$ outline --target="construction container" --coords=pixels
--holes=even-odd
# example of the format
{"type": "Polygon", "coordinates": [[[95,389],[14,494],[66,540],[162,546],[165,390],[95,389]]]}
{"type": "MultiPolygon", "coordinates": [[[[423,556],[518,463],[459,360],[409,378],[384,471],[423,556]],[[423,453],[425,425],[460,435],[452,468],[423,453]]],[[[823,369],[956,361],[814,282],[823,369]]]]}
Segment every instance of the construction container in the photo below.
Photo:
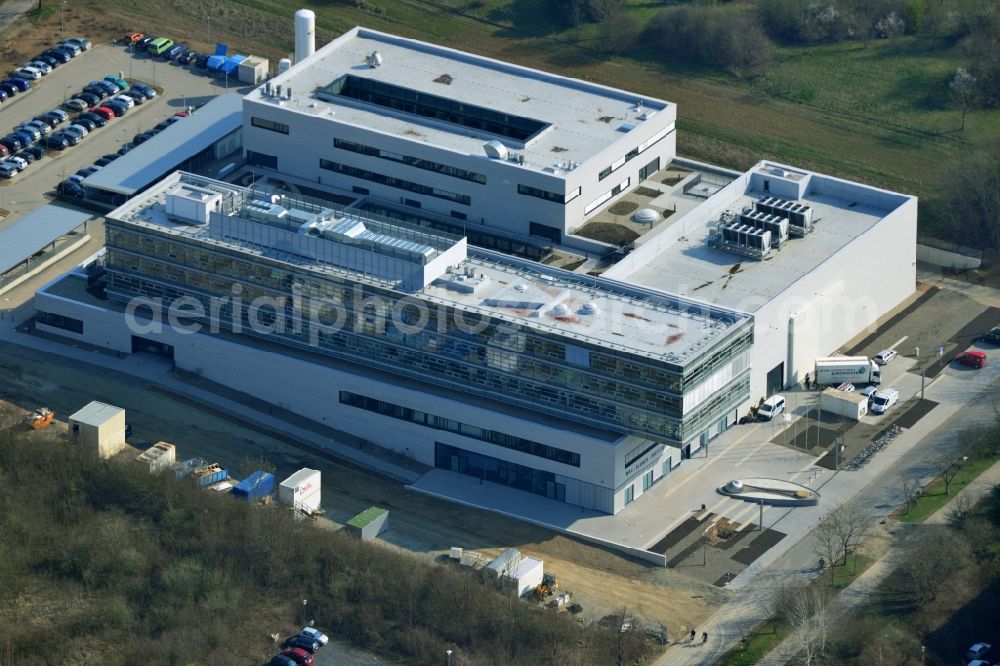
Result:
{"type": "Polygon", "coordinates": [[[270,495],[274,492],[275,480],[273,474],[258,470],[253,473],[238,483],[233,488],[233,494],[234,496],[246,499],[251,502],[255,502],[266,496],[270,495]]]}
{"type": "Polygon", "coordinates": [[[507,549],[502,552],[491,562],[484,569],[487,576],[493,579],[497,579],[506,573],[512,570],[521,559],[521,555],[519,551],[515,549],[507,549]]]}
{"type": "Polygon", "coordinates": [[[208,464],[204,459],[197,457],[173,464],[169,467],[174,471],[176,477],[179,478],[189,476],[193,470],[204,466],[208,464]]]}
{"type": "Polygon", "coordinates": [[[825,388],[821,395],[821,410],[840,415],[853,420],[859,420],[868,413],[868,397],[859,392],[838,390],[831,388],[825,388]]]}
{"type": "Polygon", "coordinates": [[[266,80],[268,74],[269,62],[267,59],[256,56],[250,56],[238,64],[238,81],[246,83],[256,85],[261,83],[266,80]]]}
{"type": "Polygon", "coordinates": [[[125,409],[100,402],[93,401],[69,417],[68,423],[71,440],[90,449],[103,459],[111,457],[125,448],[125,409]]]}
{"type": "Polygon", "coordinates": [[[217,463],[212,463],[192,470],[190,475],[198,487],[207,487],[227,479],[228,472],[217,463]]]}
{"type": "Polygon", "coordinates": [[[503,588],[515,597],[520,597],[533,590],[541,584],[543,579],[543,562],[533,557],[525,557],[517,562],[501,578],[503,588]]]}
{"type": "Polygon", "coordinates": [[[136,457],[136,461],[148,468],[149,474],[158,473],[169,469],[175,461],[175,446],[166,442],[160,441],[136,457]]]}
{"type": "Polygon", "coordinates": [[[310,514],[318,510],[321,502],[321,473],[317,470],[302,468],[279,484],[279,502],[306,512],[310,514]]]}
{"type": "Polygon", "coordinates": [[[462,561],[463,552],[463,548],[459,547],[452,547],[450,550],[449,559],[458,561],[462,561]]]}
{"type": "Polygon", "coordinates": [[[369,541],[373,539],[388,528],[389,511],[378,507],[371,507],[355,516],[346,523],[345,530],[349,533],[359,538],[363,541],[369,541]]]}

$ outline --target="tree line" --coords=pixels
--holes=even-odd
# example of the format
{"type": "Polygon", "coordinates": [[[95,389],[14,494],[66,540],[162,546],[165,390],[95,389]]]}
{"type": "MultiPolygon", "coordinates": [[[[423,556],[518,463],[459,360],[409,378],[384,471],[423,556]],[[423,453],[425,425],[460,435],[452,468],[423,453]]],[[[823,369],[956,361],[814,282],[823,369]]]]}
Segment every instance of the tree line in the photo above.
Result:
{"type": "Polygon", "coordinates": [[[22,419],[0,413],[0,635],[0,665],[36,663],[42,652],[46,663],[157,664],[264,664],[278,650],[269,635],[295,633],[310,619],[324,632],[405,664],[441,664],[446,650],[452,650],[452,664],[562,663],[574,665],[632,663],[653,648],[642,636],[623,647],[621,633],[511,599],[473,574],[439,566],[297,520],[283,507],[252,505],[192,487],[170,474],[151,476],[127,460],[98,461],[51,435],[52,431],[24,433],[22,419]]]}

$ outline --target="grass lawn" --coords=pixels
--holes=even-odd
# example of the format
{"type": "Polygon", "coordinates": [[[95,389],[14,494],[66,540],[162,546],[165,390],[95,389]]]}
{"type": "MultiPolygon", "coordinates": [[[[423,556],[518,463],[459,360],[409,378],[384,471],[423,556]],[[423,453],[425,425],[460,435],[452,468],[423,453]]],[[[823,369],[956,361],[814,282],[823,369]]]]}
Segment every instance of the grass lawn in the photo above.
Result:
{"type": "Polygon", "coordinates": [[[971,460],[961,468],[950,485],[950,493],[945,494],[945,486],[940,477],[932,481],[913,504],[909,512],[905,512],[905,508],[900,510],[895,517],[902,522],[909,523],[921,522],[937,511],[949,501],[954,498],[955,494],[993,465],[996,461],[996,457],[984,457],[971,460]]]}
{"type": "Polygon", "coordinates": [[[772,618],[766,621],[758,627],[754,631],[748,638],[745,649],[735,648],[727,653],[717,662],[717,666],[735,666],[755,664],[773,649],[788,635],[789,629],[787,624],[779,622],[772,618]]]}
{"type": "MultiPolygon", "coordinates": [[[[839,566],[833,568],[832,581],[832,588],[838,592],[848,586],[863,573],[874,563],[875,559],[859,553],[853,553],[848,556],[846,564],[839,566]]],[[[829,573],[816,580],[818,584],[831,584],[830,574],[829,573]]]]}

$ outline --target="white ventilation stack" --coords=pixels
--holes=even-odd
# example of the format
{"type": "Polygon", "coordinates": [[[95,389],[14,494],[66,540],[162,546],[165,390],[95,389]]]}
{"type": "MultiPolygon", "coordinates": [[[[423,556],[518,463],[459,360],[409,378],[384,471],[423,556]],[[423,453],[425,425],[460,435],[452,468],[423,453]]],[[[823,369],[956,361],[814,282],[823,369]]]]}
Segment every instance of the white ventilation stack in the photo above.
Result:
{"type": "Polygon", "coordinates": [[[315,14],[312,10],[304,9],[300,9],[295,14],[295,63],[298,64],[315,52],[315,14]]]}
{"type": "Polygon", "coordinates": [[[287,58],[281,58],[278,63],[278,75],[282,74],[290,69],[292,65],[291,59],[287,58]]]}

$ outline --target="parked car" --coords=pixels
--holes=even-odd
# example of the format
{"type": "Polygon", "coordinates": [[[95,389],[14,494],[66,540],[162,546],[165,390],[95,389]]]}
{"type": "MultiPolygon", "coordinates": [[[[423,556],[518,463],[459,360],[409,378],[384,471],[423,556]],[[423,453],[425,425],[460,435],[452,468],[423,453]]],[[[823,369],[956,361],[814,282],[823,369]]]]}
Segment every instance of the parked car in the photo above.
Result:
{"type": "Polygon", "coordinates": [[[77,171],[75,175],[80,176],[81,180],[84,179],[100,170],[100,167],[94,166],[90,166],[81,169],[77,171]]]}
{"type": "Polygon", "coordinates": [[[210,55],[199,55],[194,61],[195,67],[202,69],[207,69],[207,61],[210,55]]]}
{"type": "Polygon", "coordinates": [[[7,148],[7,147],[2,144],[0,144],[0,158],[5,158],[9,156],[10,152],[7,148]]]}
{"type": "Polygon", "coordinates": [[[89,131],[84,127],[78,124],[71,124],[63,130],[63,133],[71,135],[76,135],[81,139],[89,134],[89,131]]]}
{"type": "Polygon", "coordinates": [[[108,91],[102,87],[91,85],[87,85],[89,86],[84,87],[82,91],[83,92],[93,95],[101,99],[109,96],[108,91]]]}
{"type": "Polygon", "coordinates": [[[985,643],[976,643],[966,652],[966,659],[979,659],[986,655],[991,650],[991,644],[985,643]]]}
{"type": "Polygon", "coordinates": [[[134,103],[140,105],[144,103],[148,98],[142,93],[138,91],[134,90],[128,90],[121,94],[122,96],[126,96],[132,99],[134,103]]]}
{"type": "Polygon", "coordinates": [[[105,106],[98,106],[92,110],[92,112],[101,116],[109,121],[117,117],[113,110],[105,106]]]}
{"type": "Polygon", "coordinates": [[[960,364],[976,368],[983,368],[987,363],[987,357],[985,353],[980,351],[969,351],[958,354],[954,359],[954,361],[960,364]]]}
{"type": "Polygon", "coordinates": [[[48,137],[45,142],[46,147],[53,150],[63,150],[71,145],[71,143],[67,136],[61,131],[48,137]]]}
{"type": "Polygon", "coordinates": [[[188,46],[185,44],[176,44],[163,53],[164,60],[171,61],[177,59],[181,55],[188,51],[188,46]]]}
{"type": "Polygon", "coordinates": [[[299,666],[312,666],[314,659],[313,655],[300,648],[287,648],[281,653],[293,660],[293,662],[299,666]]]}
{"type": "Polygon", "coordinates": [[[0,144],[4,145],[11,154],[19,151],[25,147],[25,146],[20,139],[13,135],[8,135],[0,139],[0,144]]]}
{"type": "Polygon", "coordinates": [[[8,179],[12,178],[19,173],[19,169],[13,163],[9,163],[5,161],[0,161],[0,177],[8,179]]]}
{"type": "Polygon", "coordinates": [[[302,635],[313,640],[321,646],[325,646],[329,640],[328,636],[313,627],[306,627],[301,630],[300,635],[302,635]]]}
{"type": "Polygon", "coordinates": [[[36,80],[42,77],[41,71],[33,67],[26,66],[15,69],[12,73],[15,77],[22,78],[29,80],[36,80]]]}
{"type": "Polygon", "coordinates": [[[63,103],[62,107],[70,111],[76,112],[78,113],[87,110],[89,104],[82,100],[74,97],[63,103]]]}
{"type": "Polygon", "coordinates": [[[146,96],[147,100],[156,97],[157,93],[155,89],[150,86],[140,83],[135,83],[131,85],[131,90],[135,92],[139,92],[146,96]]]}
{"type": "Polygon", "coordinates": [[[36,122],[44,123],[46,125],[51,129],[55,128],[60,122],[54,117],[43,114],[41,115],[35,116],[32,120],[36,122]]]}
{"type": "Polygon", "coordinates": [[[57,49],[63,50],[72,53],[74,57],[78,56],[82,51],[81,47],[77,44],[65,40],[57,44],[52,48],[57,49]]]}
{"type": "Polygon", "coordinates": [[[98,126],[96,122],[89,118],[84,118],[82,115],[76,119],[75,123],[85,128],[89,132],[96,130],[98,126]]]}
{"type": "Polygon", "coordinates": [[[188,65],[195,61],[200,55],[197,51],[189,50],[179,55],[177,59],[178,63],[184,65],[188,65]]]}
{"type": "Polygon", "coordinates": [[[309,638],[300,634],[290,637],[281,644],[282,649],[293,648],[299,648],[304,650],[310,654],[313,654],[319,646],[316,642],[309,638]]]}
{"type": "Polygon", "coordinates": [[[23,131],[15,131],[14,133],[20,140],[23,146],[26,147],[32,145],[36,140],[33,135],[23,131]]]}
{"type": "Polygon", "coordinates": [[[171,116],[159,122],[155,127],[155,129],[162,130],[179,121],[181,118],[177,116],[171,116]]]}
{"type": "Polygon", "coordinates": [[[130,109],[135,106],[135,100],[126,95],[120,94],[112,97],[111,100],[116,101],[123,103],[126,107],[130,109]]]}
{"type": "Polygon", "coordinates": [[[158,38],[154,36],[150,35],[141,38],[135,43],[134,48],[141,51],[146,51],[152,42],[158,38]]]}
{"type": "Polygon", "coordinates": [[[89,111],[81,114],[77,117],[77,122],[84,119],[94,123],[96,127],[103,127],[109,122],[104,116],[93,111],[89,111]]]}
{"type": "Polygon", "coordinates": [[[87,108],[95,106],[101,102],[102,98],[94,93],[84,91],[84,92],[75,93],[72,97],[75,99],[79,99],[85,103],[87,108]]]}
{"type": "Polygon", "coordinates": [[[29,166],[30,162],[26,159],[19,155],[13,155],[7,158],[7,162],[17,165],[19,169],[23,171],[25,169],[29,166]]]}
{"type": "Polygon", "coordinates": [[[46,136],[52,132],[52,128],[47,123],[36,120],[23,122],[19,127],[23,127],[33,129],[39,132],[42,136],[46,136]]]}
{"type": "Polygon", "coordinates": [[[19,91],[16,87],[8,83],[4,83],[0,82],[0,90],[6,94],[8,98],[15,96],[19,91]]]}
{"type": "Polygon", "coordinates": [[[50,51],[54,53],[62,53],[69,59],[75,58],[78,54],[71,49],[65,45],[58,45],[51,48],[50,51]]]}
{"type": "Polygon", "coordinates": [[[1000,327],[994,327],[989,331],[973,339],[972,343],[985,343],[993,345],[1000,345],[1000,327]]]}
{"type": "Polygon", "coordinates": [[[878,386],[870,385],[860,390],[859,393],[864,396],[868,398],[870,404],[874,395],[878,390],[878,386]]]}
{"type": "Polygon", "coordinates": [[[32,88],[32,85],[30,81],[24,78],[18,77],[10,77],[2,79],[2,82],[14,86],[18,92],[25,92],[32,88]]]}
{"type": "Polygon", "coordinates": [[[92,42],[86,38],[76,37],[72,37],[61,40],[60,44],[67,45],[72,45],[77,47],[83,51],[89,50],[92,46],[92,42]]]}
{"type": "Polygon", "coordinates": [[[889,349],[878,352],[872,359],[879,365],[885,365],[892,361],[898,354],[896,350],[889,349]]]}
{"type": "Polygon", "coordinates": [[[111,158],[108,156],[104,156],[98,159],[94,163],[94,165],[102,167],[106,166],[111,163],[114,159],[118,157],[117,154],[111,158]]]}
{"type": "Polygon", "coordinates": [[[141,32],[136,32],[132,31],[125,34],[124,41],[126,45],[134,45],[144,38],[146,36],[141,32]]]}
{"type": "Polygon", "coordinates": [[[57,67],[63,63],[53,56],[49,54],[45,53],[41,53],[36,56],[33,60],[41,61],[49,65],[53,69],[57,67]]]}
{"type": "Polygon", "coordinates": [[[762,403],[758,409],[758,418],[763,421],[769,421],[784,411],[785,407],[785,399],[781,395],[776,395],[769,398],[762,403]]]}
{"type": "Polygon", "coordinates": [[[270,666],[296,666],[296,662],[289,657],[283,654],[279,654],[272,657],[270,662],[270,666]]]}
{"type": "Polygon", "coordinates": [[[117,86],[121,91],[127,90],[129,86],[128,82],[124,79],[119,77],[112,74],[104,77],[104,80],[109,82],[117,86]]]}
{"type": "Polygon", "coordinates": [[[123,155],[130,151],[132,147],[128,144],[123,144],[115,153],[119,156],[123,155]]]}
{"type": "Polygon", "coordinates": [[[63,122],[67,120],[69,116],[69,114],[63,110],[56,108],[44,113],[41,115],[57,118],[59,123],[63,122]]]}
{"type": "Polygon", "coordinates": [[[0,90],[0,102],[2,102],[9,98],[11,96],[4,90],[0,90]]]}
{"type": "Polygon", "coordinates": [[[39,71],[43,76],[51,73],[53,68],[46,62],[39,60],[31,60],[22,67],[27,67],[35,69],[39,71]]]}
{"type": "Polygon", "coordinates": [[[64,64],[68,62],[72,59],[72,55],[68,52],[64,50],[54,49],[49,49],[44,52],[41,55],[50,57],[58,61],[60,64],[64,64]]]}
{"type": "Polygon", "coordinates": [[[120,93],[120,88],[111,82],[103,80],[91,81],[87,86],[87,88],[97,88],[103,91],[103,96],[114,95],[120,93]]]}
{"type": "Polygon", "coordinates": [[[151,42],[146,51],[153,56],[161,56],[175,44],[172,39],[164,37],[159,37],[151,42]]]}
{"type": "Polygon", "coordinates": [[[877,390],[871,399],[871,411],[878,414],[886,412],[891,407],[898,402],[899,394],[898,390],[891,388],[877,390]]]}
{"type": "Polygon", "coordinates": [[[78,183],[67,180],[59,183],[56,189],[57,193],[76,198],[84,198],[86,192],[84,188],[80,185],[78,183]]]}
{"type": "Polygon", "coordinates": [[[70,146],[74,146],[81,142],[83,137],[77,132],[69,132],[67,127],[59,132],[60,135],[66,138],[70,146]]]}
{"type": "Polygon", "coordinates": [[[18,158],[24,162],[26,167],[37,160],[36,156],[30,152],[27,149],[11,157],[11,159],[18,158]]]}
{"type": "Polygon", "coordinates": [[[40,145],[34,145],[36,146],[31,146],[22,151],[22,154],[29,153],[34,156],[36,160],[41,158],[45,153],[45,149],[40,145]]]}
{"type": "Polygon", "coordinates": [[[120,117],[126,114],[129,108],[123,103],[115,100],[109,100],[103,106],[107,108],[113,112],[115,116],[120,117]]]}
{"type": "Polygon", "coordinates": [[[26,135],[30,138],[26,145],[27,145],[41,139],[41,133],[38,129],[33,127],[18,126],[13,129],[14,134],[20,135],[26,135]]]}
{"type": "Polygon", "coordinates": [[[143,132],[138,134],[133,138],[132,143],[134,146],[140,145],[153,137],[153,135],[148,132],[143,132]]]}

